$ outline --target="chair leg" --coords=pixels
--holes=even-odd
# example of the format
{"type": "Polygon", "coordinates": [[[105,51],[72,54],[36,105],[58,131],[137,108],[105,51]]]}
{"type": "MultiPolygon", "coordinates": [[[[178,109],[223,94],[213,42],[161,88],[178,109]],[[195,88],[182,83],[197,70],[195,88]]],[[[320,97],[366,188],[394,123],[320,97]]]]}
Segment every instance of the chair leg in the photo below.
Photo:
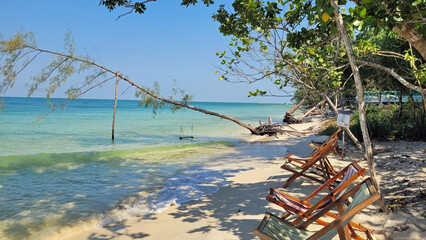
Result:
{"type": "Polygon", "coordinates": [[[298,173],[293,173],[293,174],[286,182],[282,187],[283,188],[285,188],[291,183],[298,177],[301,175],[298,173]]]}

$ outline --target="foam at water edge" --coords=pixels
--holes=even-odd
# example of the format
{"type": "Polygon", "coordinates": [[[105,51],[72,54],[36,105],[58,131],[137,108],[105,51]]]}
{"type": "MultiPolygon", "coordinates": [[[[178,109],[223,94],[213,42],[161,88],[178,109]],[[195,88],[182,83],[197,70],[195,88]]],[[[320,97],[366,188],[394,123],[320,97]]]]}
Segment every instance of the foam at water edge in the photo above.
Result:
{"type": "Polygon", "coordinates": [[[112,211],[110,213],[101,215],[99,226],[102,227],[122,221],[132,218],[143,216],[164,211],[172,205],[178,206],[183,203],[193,200],[197,200],[209,194],[216,192],[221,188],[229,185],[226,179],[234,175],[243,170],[244,169],[226,170],[215,170],[204,167],[199,167],[194,169],[186,170],[181,174],[167,180],[163,188],[159,191],[140,199],[132,204],[122,204],[119,208],[112,211]]]}

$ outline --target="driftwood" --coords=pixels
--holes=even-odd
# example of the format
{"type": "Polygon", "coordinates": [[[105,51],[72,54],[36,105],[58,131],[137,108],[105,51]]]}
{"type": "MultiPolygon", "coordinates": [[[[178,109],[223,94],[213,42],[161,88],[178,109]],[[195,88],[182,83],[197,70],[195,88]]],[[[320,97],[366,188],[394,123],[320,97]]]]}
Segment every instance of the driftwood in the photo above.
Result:
{"type": "Polygon", "coordinates": [[[256,128],[257,132],[258,130],[259,135],[266,135],[266,134],[270,136],[275,135],[277,135],[277,133],[283,133],[283,124],[277,123],[268,124],[270,123],[266,124],[263,124],[257,127],[256,128]]]}
{"type": "Polygon", "coordinates": [[[298,121],[292,114],[302,105],[304,101],[307,97],[308,96],[304,96],[304,98],[296,104],[291,107],[286,113],[283,119],[283,122],[285,123],[292,124],[299,123],[302,121],[298,121]]]}
{"type": "Polygon", "coordinates": [[[264,135],[275,136],[279,133],[280,134],[286,134],[293,135],[299,137],[304,135],[314,133],[310,131],[298,131],[295,129],[290,127],[289,125],[280,123],[264,123],[266,124],[262,124],[256,128],[258,135],[264,135]],[[288,127],[292,129],[294,130],[288,130],[284,129],[284,127],[288,127]]]}
{"type": "Polygon", "coordinates": [[[301,123],[303,121],[299,120],[293,116],[288,112],[286,112],[286,113],[283,120],[284,123],[293,124],[301,123]]]}

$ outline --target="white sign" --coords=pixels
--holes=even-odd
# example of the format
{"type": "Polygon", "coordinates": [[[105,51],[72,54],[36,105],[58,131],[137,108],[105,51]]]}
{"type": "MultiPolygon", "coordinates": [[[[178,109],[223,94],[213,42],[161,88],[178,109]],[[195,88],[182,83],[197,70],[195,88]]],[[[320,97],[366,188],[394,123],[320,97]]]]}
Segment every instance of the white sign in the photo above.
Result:
{"type": "Polygon", "coordinates": [[[350,115],[345,114],[341,114],[339,113],[337,117],[337,126],[349,128],[350,122],[350,115]]]}

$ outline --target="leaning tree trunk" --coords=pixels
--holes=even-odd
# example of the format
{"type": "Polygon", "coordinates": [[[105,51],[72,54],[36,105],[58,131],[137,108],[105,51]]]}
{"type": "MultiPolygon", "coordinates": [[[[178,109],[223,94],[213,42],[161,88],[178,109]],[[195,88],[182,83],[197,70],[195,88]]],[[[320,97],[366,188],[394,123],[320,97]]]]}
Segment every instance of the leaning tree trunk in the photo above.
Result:
{"type": "Polygon", "coordinates": [[[383,211],[387,211],[385,203],[378,184],[376,180],[376,173],[375,166],[373,158],[373,154],[372,145],[368,131],[366,117],[366,113],[365,108],[363,87],[358,67],[356,61],[351,42],[345,28],[342,16],[339,10],[339,7],[336,0],[329,0],[334,9],[335,18],[337,27],[339,31],[340,35],[344,42],[347,52],[348,57],[354,77],[357,93],[359,107],[359,116],[362,134],[363,136],[367,160],[371,176],[373,183],[377,189],[381,197],[379,201],[380,206],[383,211]]]}
{"type": "Polygon", "coordinates": [[[71,55],[38,48],[38,47],[27,45],[23,45],[22,48],[27,48],[31,49],[40,53],[45,53],[63,57],[76,61],[83,62],[92,66],[96,67],[112,74],[116,75],[121,79],[127,82],[131,85],[137,88],[146,94],[158,100],[177,106],[186,108],[206,114],[229,120],[249,130],[253,134],[258,135],[262,134],[257,129],[248,124],[243,123],[237,119],[230,116],[224,115],[214,112],[199,108],[180,102],[165,98],[162,97],[153,93],[147,89],[139,85],[132,81],[128,78],[121,74],[120,73],[117,75],[117,71],[114,71],[102,65],[100,65],[95,62],[91,61],[71,55]]]}
{"type": "Polygon", "coordinates": [[[287,112],[288,114],[292,115],[303,103],[307,97],[307,95],[305,95],[299,102],[291,107],[287,112]]]}
{"type": "Polygon", "coordinates": [[[242,122],[237,119],[230,116],[225,115],[214,112],[199,108],[186,104],[176,101],[171,100],[154,94],[141,86],[140,86],[121,74],[119,74],[119,77],[133,86],[139,89],[146,94],[158,100],[174,105],[181,107],[183,107],[196,111],[210,115],[229,120],[247,129],[253,134],[259,135],[261,133],[260,132],[250,125],[242,122]]]}
{"type": "Polygon", "coordinates": [[[297,120],[301,121],[305,118],[312,112],[316,109],[318,109],[319,106],[325,102],[325,100],[322,100],[322,101],[318,103],[313,107],[306,112],[303,116],[302,116],[297,120]]]}

